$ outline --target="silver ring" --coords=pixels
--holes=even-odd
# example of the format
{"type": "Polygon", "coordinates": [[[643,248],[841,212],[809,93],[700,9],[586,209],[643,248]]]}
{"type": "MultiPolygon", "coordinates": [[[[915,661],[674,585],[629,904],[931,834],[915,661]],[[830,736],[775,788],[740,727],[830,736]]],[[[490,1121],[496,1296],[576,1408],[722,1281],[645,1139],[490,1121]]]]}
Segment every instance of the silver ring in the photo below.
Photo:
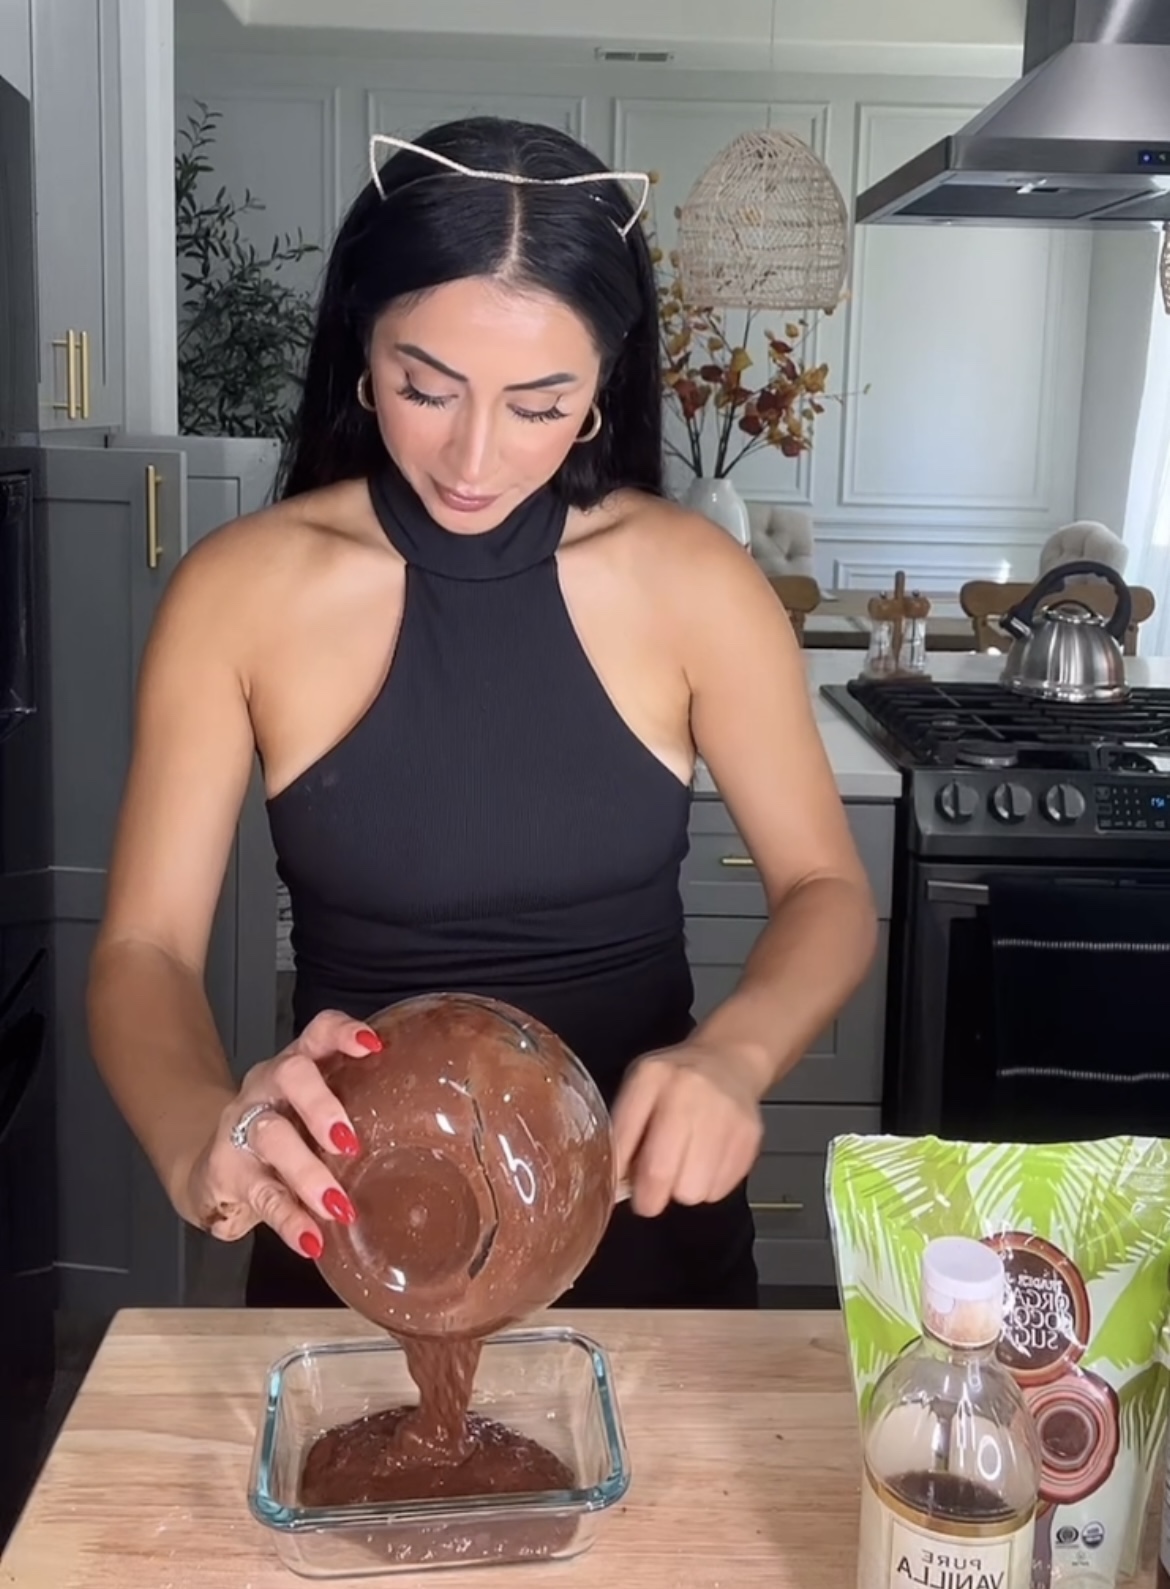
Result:
{"type": "Polygon", "coordinates": [[[254,1156],[260,1157],[248,1141],[248,1131],[257,1118],[266,1113],[281,1114],[280,1108],[273,1102],[262,1102],[249,1107],[231,1129],[229,1136],[230,1143],[236,1148],[250,1153],[254,1156]]]}

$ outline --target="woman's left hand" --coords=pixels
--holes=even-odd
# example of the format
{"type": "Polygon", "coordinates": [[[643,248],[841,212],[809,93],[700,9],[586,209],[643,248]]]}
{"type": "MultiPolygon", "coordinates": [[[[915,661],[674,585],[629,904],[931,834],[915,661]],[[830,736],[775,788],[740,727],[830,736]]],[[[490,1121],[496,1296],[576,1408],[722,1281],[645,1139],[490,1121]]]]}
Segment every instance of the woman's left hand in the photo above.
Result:
{"type": "Polygon", "coordinates": [[[612,1113],[618,1176],[631,1182],[633,1211],[646,1217],[660,1214],[670,1201],[691,1205],[717,1201],[731,1192],[747,1176],[759,1152],[763,1134],[758,1077],[742,1057],[697,1040],[646,1055],[630,1070],[616,1099],[612,1113]]]}

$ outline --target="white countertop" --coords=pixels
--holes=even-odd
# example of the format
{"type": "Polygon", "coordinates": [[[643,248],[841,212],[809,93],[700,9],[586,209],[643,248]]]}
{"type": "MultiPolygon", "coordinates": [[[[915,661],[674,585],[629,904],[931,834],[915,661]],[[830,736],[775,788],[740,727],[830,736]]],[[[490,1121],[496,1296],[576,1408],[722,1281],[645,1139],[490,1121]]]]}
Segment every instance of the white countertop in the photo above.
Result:
{"type": "MultiPolygon", "coordinates": [[[[1002,655],[967,653],[927,653],[928,676],[935,682],[966,682],[989,683],[997,680],[1005,659],[1002,655]]],[[[821,650],[805,652],[810,686],[819,689],[821,684],[846,682],[860,671],[863,659],[854,651],[837,651],[821,650]]],[[[1126,674],[1128,682],[1135,687],[1170,687],[1170,657],[1127,657],[1126,674]]]]}
{"type": "MultiPolygon", "coordinates": [[[[844,684],[859,674],[865,654],[853,651],[810,650],[804,653],[817,723],[842,797],[847,800],[892,801],[901,795],[902,780],[900,771],[819,693],[822,684],[844,684]]],[[[995,682],[1003,665],[1003,656],[962,653],[930,653],[927,661],[931,678],[937,682],[995,682]]],[[[1133,686],[1170,687],[1170,657],[1144,658],[1127,658],[1127,678],[1133,686]]],[[[699,795],[716,793],[709,771],[701,762],[696,770],[695,790],[699,795]]]]}

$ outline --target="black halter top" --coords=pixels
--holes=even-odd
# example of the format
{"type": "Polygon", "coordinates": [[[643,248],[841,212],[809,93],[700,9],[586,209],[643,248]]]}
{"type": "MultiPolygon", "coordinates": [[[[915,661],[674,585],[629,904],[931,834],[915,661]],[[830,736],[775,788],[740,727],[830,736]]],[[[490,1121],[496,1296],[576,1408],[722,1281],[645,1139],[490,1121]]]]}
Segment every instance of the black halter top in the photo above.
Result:
{"type": "Polygon", "coordinates": [[[649,1049],[681,1040],[690,1028],[691,980],[685,957],[678,868],[686,852],[690,791],[633,733],[614,707],[581,646],[562,596],[556,558],[568,511],[547,488],[533,495],[491,532],[459,535],[438,526],[392,465],[369,483],[373,507],[388,539],[407,562],[404,608],[390,671],[368,711],[343,739],[267,804],[280,873],[290,891],[296,976],[294,1012],[298,1029],[323,1007],[340,1008],[359,1018],[401,998],[428,991],[468,991],[503,998],[545,1021],[574,1049],[610,1098],[628,1063],[649,1049]]]}
{"type": "MultiPolygon", "coordinates": [[[[682,1041],[692,1029],[692,983],[685,952],[678,869],[686,851],[690,790],[628,729],[580,646],[562,596],[556,559],[567,513],[548,490],[537,493],[490,533],[457,536],[436,525],[398,472],[390,468],[369,484],[373,505],[385,533],[407,563],[404,611],[388,676],[366,714],[338,744],[268,803],[279,868],[292,896],[296,1026],[328,1006],[362,1018],[403,997],[430,991],[464,991],[502,998],[546,1022],[582,1059],[611,1103],[629,1063],[649,1051],[682,1041]]],[[[669,1207],[658,1219],[641,1218],[619,1203],[595,1257],[563,1300],[575,1306],[751,1307],[758,1304],[752,1218],[743,1184],[719,1204],[669,1207]]],[[[285,1307],[337,1304],[318,1271],[262,1225],[256,1233],[246,1292],[250,1306],[285,1307]]]]}

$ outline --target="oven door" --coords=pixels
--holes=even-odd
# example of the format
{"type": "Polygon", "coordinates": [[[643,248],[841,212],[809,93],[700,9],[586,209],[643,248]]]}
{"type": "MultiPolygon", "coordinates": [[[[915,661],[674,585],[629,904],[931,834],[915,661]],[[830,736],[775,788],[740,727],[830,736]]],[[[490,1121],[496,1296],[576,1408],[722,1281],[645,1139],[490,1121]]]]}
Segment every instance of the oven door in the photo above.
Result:
{"type": "MultiPolygon", "coordinates": [[[[1170,870],[1070,869],[1066,866],[1014,866],[1010,868],[913,862],[907,880],[907,918],[884,1111],[886,1129],[905,1134],[933,1133],[955,1140],[1013,1140],[1013,1120],[998,1088],[995,977],[988,904],[991,881],[1001,876],[1103,886],[1135,883],[1170,888],[1170,870]]],[[[1054,1090],[1048,1140],[1085,1140],[1101,1135],[1100,1122],[1088,1109],[1080,1119],[1067,1089],[1054,1090]]],[[[1154,1121],[1145,1109],[1123,1128],[1139,1134],[1170,1134],[1170,1102],[1166,1118],[1154,1121]]]]}
{"type": "Polygon", "coordinates": [[[52,989],[44,950],[38,951],[11,983],[4,982],[6,937],[0,929],[0,1548],[14,1524],[36,1475],[44,1433],[44,1416],[51,1392],[55,1367],[54,1316],[56,1297],[56,1138],[55,1081],[45,1044],[46,1012],[52,989]]]}

